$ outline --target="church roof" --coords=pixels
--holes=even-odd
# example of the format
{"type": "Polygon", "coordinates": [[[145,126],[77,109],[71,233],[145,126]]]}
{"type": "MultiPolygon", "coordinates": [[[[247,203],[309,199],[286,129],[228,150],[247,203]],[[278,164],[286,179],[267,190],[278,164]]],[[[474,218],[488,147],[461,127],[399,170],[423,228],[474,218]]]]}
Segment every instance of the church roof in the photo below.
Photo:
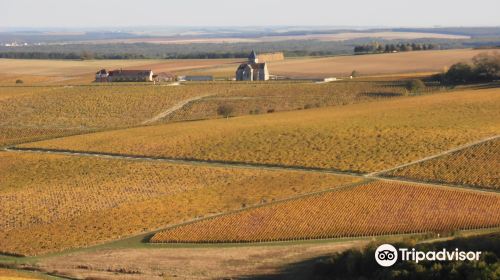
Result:
{"type": "Polygon", "coordinates": [[[242,63],[238,68],[238,70],[245,69],[247,67],[249,67],[255,70],[258,69],[265,69],[266,65],[266,63],[242,63]]]}
{"type": "Polygon", "coordinates": [[[249,61],[250,59],[251,61],[256,59],[257,57],[257,55],[255,51],[253,49],[249,57],[249,61]]]}

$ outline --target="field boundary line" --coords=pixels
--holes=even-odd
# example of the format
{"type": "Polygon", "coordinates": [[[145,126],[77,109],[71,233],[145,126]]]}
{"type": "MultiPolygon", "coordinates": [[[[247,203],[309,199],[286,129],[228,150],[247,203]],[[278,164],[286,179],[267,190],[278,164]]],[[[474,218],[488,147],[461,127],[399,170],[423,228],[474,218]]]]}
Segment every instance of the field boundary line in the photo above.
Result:
{"type": "MultiPolygon", "coordinates": [[[[134,234],[118,239],[105,241],[104,242],[87,246],[67,249],[63,249],[62,251],[38,255],[35,257],[46,257],[85,250],[117,243],[136,238],[141,238],[141,243],[150,245],[167,244],[165,243],[152,243],[144,240],[149,239],[157,233],[174,228],[202,221],[239,213],[249,210],[270,206],[283,203],[290,201],[297,200],[317,195],[321,195],[327,193],[347,190],[365,185],[375,180],[376,179],[359,177],[360,181],[348,183],[335,187],[328,187],[324,189],[290,196],[263,203],[258,203],[245,207],[203,216],[178,223],[168,225],[149,230],[146,232],[142,232],[134,234]]],[[[34,256],[11,256],[15,258],[32,257],[34,256]]],[[[0,253],[0,256],[7,256],[8,253],[0,253]]]]}
{"type": "MultiPolygon", "coordinates": [[[[197,246],[208,245],[239,245],[243,246],[248,245],[277,245],[294,243],[301,244],[310,241],[326,241],[324,242],[340,240],[345,241],[356,240],[388,238],[423,235],[434,234],[438,231],[415,231],[413,232],[389,233],[372,234],[352,235],[336,237],[302,237],[286,239],[251,241],[208,241],[186,242],[175,242],[171,241],[161,242],[148,242],[152,247],[157,246],[161,249],[160,245],[193,245],[197,246]]],[[[461,229],[455,230],[458,232],[463,232],[486,231],[491,230],[495,232],[500,230],[500,226],[493,226],[491,227],[484,227],[461,229]]]]}
{"type": "Polygon", "coordinates": [[[214,94],[208,94],[204,95],[198,96],[184,100],[178,103],[166,110],[160,113],[152,118],[142,122],[141,125],[145,125],[153,123],[164,118],[181,109],[185,106],[192,102],[203,99],[204,98],[212,95],[214,94]]]}
{"type": "Polygon", "coordinates": [[[3,151],[10,152],[51,154],[58,155],[80,156],[85,157],[97,157],[111,159],[133,160],[154,161],[165,162],[174,164],[197,165],[201,165],[217,167],[236,168],[269,170],[288,171],[310,172],[330,174],[347,176],[359,178],[370,179],[363,173],[345,171],[330,169],[317,168],[313,167],[293,166],[259,163],[237,162],[210,160],[206,160],[187,158],[174,158],[137,155],[99,152],[55,149],[35,148],[28,148],[11,146],[3,149],[3,151]]]}
{"type": "Polygon", "coordinates": [[[402,183],[434,187],[445,188],[450,190],[459,191],[464,191],[484,193],[490,195],[500,195],[500,190],[483,188],[464,185],[452,184],[448,184],[441,182],[431,182],[415,180],[401,177],[390,177],[372,176],[370,177],[364,177],[367,178],[376,179],[376,180],[389,182],[402,183]]]}
{"type": "Polygon", "coordinates": [[[490,189],[460,185],[461,184],[449,184],[437,182],[429,182],[404,178],[394,177],[387,177],[355,172],[300,166],[290,166],[273,164],[255,163],[208,160],[185,158],[174,158],[124,154],[84,151],[55,149],[35,148],[28,148],[11,146],[3,148],[3,152],[24,153],[34,153],[60,155],[82,157],[94,157],[108,159],[139,161],[162,162],[179,165],[217,167],[223,168],[244,169],[252,169],[274,171],[307,172],[326,174],[351,177],[363,179],[370,179],[393,182],[416,184],[437,187],[448,188],[458,190],[494,194],[500,194],[500,190],[490,189]]]}
{"type": "Polygon", "coordinates": [[[500,138],[500,135],[496,135],[466,144],[447,150],[440,153],[423,158],[407,163],[403,164],[383,170],[370,173],[363,175],[366,177],[376,177],[381,178],[376,175],[379,175],[395,170],[412,165],[416,164],[433,159],[443,156],[448,155],[452,153],[460,151],[473,146],[477,145],[500,138]]]}
{"type": "MultiPolygon", "coordinates": [[[[241,213],[250,210],[273,206],[292,201],[329,193],[339,192],[356,188],[371,183],[374,179],[369,179],[365,178],[365,179],[358,182],[354,182],[345,184],[337,187],[332,187],[321,190],[306,193],[295,195],[280,199],[272,201],[266,203],[256,204],[246,207],[224,212],[219,213],[189,220],[184,222],[171,225],[155,230],[148,232],[151,234],[156,234],[156,233],[175,228],[195,223],[202,221],[214,219],[219,217],[241,213]]],[[[155,243],[147,242],[153,244],[155,243]]]]}

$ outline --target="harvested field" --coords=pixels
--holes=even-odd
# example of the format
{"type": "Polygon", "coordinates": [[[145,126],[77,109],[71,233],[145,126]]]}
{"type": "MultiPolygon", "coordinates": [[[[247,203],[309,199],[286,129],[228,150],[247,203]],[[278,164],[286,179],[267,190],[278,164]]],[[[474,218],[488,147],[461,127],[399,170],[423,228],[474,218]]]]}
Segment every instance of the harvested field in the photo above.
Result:
{"type": "Polygon", "coordinates": [[[258,274],[270,274],[278,272],[287,265],[306,259],[334,253],[338,253],[351,248],[360,248],[368,243],[364,240],[349,241],[315,244],[280,245],[274,246],[222,247],[218,246],[203,248],[156,248],[152,250],[148,248],[142,248],[106,249],[46,258],[37,264],[41,269],[49,271],[56,270],[69,276],[81,279],[93,277],[100,279],[121,279],[134,276],[108,272],[108,267],[112,270],[135,271],[141,272],[135,278],[159,280],[170,279],[213,279],[236,278],[258,274]]]}
{"type": "MultiPolygon", "coordinates": [[[[457,50],[422,51],[382,54],[348,56],[308,58],[290,58],[283,61],[269,63],[269,70],[271,74],[275,75],[299,78],[340,77],[346,77],[350,76],[352,71],[356,70],[360,76],[368,76],[393,74],[431,72],[441,72],[446,68],[453,64],[461,61],[468,62],[475,56],[481,53],[487,52],[487,50],[480,50],[463,49],[457,50]]],[[[224,76],[224,74],[229,74],[234,75],[234,69],[230,67],[219,67],[214,69],[198,70],[198,74],[213,74],[217,76],[224,76]]]]}
{"type": "Polygon", "coordinates": [[[265,115],[172,124],[99,133],[83,136],[77,136],[21,145],[27,147],[167,157],[268,164],[336,169],[347,171],[372,172],[387,169],[450,149],[454,147],[499,134],[500,128],[500,98],[499,89],[470,90],[368,103],[265,115]]]}
{"type": "Polygon", "coordinates": [[[138,43],[143,42],[161,44],[179,44],[208,43],[218,44],[227,43],[260,42],[273,42],[293,40],[308,40],[331,41],[342,41],[363,38],[376,38],[389,40],[400,39],[409,40],[423,38],[446,39],[467,39],[471,37],[467,36],[435,33],[407,32],[388,32],[348,32],[329,34],[318,34],[279,36],[273,36],[251,37],[246,38],[238,37],[219,37],[207,38],[203,37],[195,38],[184,38],[176,36],[172,37],[160,37],[142,38],[120,39],[94,40],[91,43],[138,43]]]}
{"type": "Polygon", "coordinates": [[[325,76],[342,77],[349,76],[354,69],[362,76],[399,73],[430,72],[440,72],[455,63],[462,61],[468,62],[473,57],[480,53],[484,53],[484,50],[474,50],[466,49],[464,50],[429,51],[385,54],[351,56],[313,59],[304,59],[290,60],[272,64],[270,68],[271,73],[275,73],[279,75],[298,77],[306,76],[321,77],[325,76]]]}
{"type": "Polygon", "coordinates": [[[0,252],[34,255],[96,244],[108,241],[213,214],[235,210],[250,206],[311,192],[319,191],[353,183],[360,179],[349,177],[299,172],[268,171],[187,166],[155,162],[132,161],[48,155],[10,153],[0,152],[0,246],[0,252]]]}
{"type": "Polygon", "coordinates": [[[440,157],[405,167],[384,174],[382,176],[407,178],[420,181],[453,184],[482,188],[500,190],[500,140],[496,139],[456,152],[440,157]]]}
{"type": "Polygon", "coordinates": [[[28,75],[24,75],[20,76],[21,75],[12,74],[0,73],[0,86],[10,86],[19,85],[15,83],[17,82],[15,81],[20,80],[25,84],[38,84],[49,83],[55,79],[47,76],[28,75]]]}
{"type": "Polygon", "coordinates": [[[239,242],[253,242],[332,238],[427,232],[451,232],[455,230],[494,227],[500,226],[500,195],[460,190],[447,189],[440,187],[378,181],[346,190],[340,190],[247,210],[236,213],[208,219],[172,228],[161,232],[152,237],[151,242],[156,243],[180,242],[185,243],[239,242]]]}
{"type": "Polygon", "coordinates": [[[89,83],[95,79],[94,73],[103,68],[110,70],[122,68],[127,69],[139,68],[140,69],[150,69],[156,72],[176,72],[185,70],[228,65],[231,65],[240,60],[222,59],[201,59],[179,60],[86,60],[82,61],[72,60],[33,60],[11,59],[0,59],[0,77],[5,76],[5,78],[0,78],[0,82],[4,84],[11,80],[13,85],[16,79],[23,79],[27,83],[64,83],[62,84],[89,83]]]}

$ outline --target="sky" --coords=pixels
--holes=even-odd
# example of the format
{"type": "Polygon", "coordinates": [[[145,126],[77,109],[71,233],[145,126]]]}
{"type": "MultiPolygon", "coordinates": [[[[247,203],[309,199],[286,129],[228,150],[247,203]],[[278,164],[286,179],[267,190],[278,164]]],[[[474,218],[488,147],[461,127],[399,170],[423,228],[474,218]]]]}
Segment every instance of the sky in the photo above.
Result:
{"type": "Polygon", "coordinates": [[[0,0],[0,28],[11,27],[29,27],[33,28],[52,27],[78,28],[91,27],[163,26],[275,26],[279,25],[312,26],[358,26],[403,27],[462,26],[500,26],[500,0],[344,0],[340,1],[334,0],[255,0],[251,1],[219,0],[204,1],[200,0],[85,0],[0,0]]]}

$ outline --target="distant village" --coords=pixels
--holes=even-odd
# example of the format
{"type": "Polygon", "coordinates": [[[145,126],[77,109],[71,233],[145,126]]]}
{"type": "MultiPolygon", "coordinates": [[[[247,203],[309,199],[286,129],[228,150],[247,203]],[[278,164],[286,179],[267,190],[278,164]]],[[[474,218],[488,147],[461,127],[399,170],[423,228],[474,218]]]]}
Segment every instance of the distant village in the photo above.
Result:
{"type": "MultiPolygon", "coordinates": [[[[102,69],[96,73],[95,82],[105,83],[108,82],[152,82],[156,83],[178,81],[214,81],[214,76],[177,76],[171,73],[166,73],[164,72],[156,74],[150,69],[146,70],[125,70],[121,69],[109,71],[102,69]]],[[[234,80],[239,81],[268,81],[271,77],[268,68],[268,62],[284,60],[284,55],[282,52],[272,53],[268,53],[259,55],[254,51],[252,51],[249,56],[247,61],[239,65],[236,70],[234,80]]]]}

